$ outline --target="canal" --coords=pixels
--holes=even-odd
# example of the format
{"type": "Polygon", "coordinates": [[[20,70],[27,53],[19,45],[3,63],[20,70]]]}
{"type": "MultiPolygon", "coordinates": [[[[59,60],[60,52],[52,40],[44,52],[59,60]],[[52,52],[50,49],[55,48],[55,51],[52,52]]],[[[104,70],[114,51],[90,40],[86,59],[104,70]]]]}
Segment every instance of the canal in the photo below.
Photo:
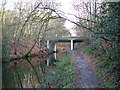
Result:
{"type": "Polygon", "coordinates": [[[3,69],[2,78],[2,88],[36,88],[47,87],[48,83],[51,78],[49,75],[50,75],[50,72],[54,72],[55,69],[56,71],[56,64],[55,66],[54,62],[58,62],[60,60],[64,59],[66,57],[67,53],[65,52],[59,52],[57,53],[51,54],[47,56],[47,58],[34,57],[30,58],[22,59],[17,62],[12,62],[5,64],[2,65],[3,69]]]}

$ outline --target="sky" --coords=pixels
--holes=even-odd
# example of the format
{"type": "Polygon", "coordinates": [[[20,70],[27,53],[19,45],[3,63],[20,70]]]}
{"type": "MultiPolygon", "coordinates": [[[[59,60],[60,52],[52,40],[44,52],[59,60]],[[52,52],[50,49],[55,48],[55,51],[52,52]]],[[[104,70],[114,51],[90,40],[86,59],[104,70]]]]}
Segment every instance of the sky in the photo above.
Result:
{"type": "MultiPolygon", "coordinates": [[[[73,5],[72,4],[74,0],[61,0],[61,3],[62,7],[60,8],[63,12],[68,13],[75,14],[75,10],[73,9],[73,5]]],[[[69,30],[72,36],[76,36],[76,30],[74,28],[75,26],[76,25],[68,21],[65,22],[65,27],[69,30]]],[[[75,20],[75,17],[72,16],[67,14],[68,15],[65,15],[68,19],[73,20],[75,20]]]]}

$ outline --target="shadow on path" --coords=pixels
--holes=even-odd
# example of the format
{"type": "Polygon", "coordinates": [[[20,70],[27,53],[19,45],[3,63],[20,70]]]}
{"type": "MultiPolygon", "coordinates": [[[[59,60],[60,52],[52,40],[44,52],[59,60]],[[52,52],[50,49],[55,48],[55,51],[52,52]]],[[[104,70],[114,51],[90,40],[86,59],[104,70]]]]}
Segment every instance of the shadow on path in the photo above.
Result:
{"type": "Polygon", "coordinates": [[[76,86],[74,87],[81,88],[102,88],[101,83],[101,82],[95,74],[91,68],[88,64],[84,55],[85,54],[83,54],[80,52],[76,50],[72,52],[75,54],[73,56],[75,61],[75,65],[77,68],[77,77],[76,86]]]}

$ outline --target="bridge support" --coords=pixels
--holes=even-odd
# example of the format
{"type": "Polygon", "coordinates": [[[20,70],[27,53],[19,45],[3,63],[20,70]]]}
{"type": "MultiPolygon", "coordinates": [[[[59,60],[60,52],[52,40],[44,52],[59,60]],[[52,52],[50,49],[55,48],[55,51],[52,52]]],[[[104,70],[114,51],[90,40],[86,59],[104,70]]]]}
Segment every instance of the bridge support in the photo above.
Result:
{"type": "MultiPolygon", "coordinates": [[[[55,42],[54,51],[56,52],[57,50],[57,46],[55,42]]],[[[57,54],[58,53],[54,53],[55,60],[57,58],[57,54]]]]}
{"type": "Polygon", "coordinates": [[[49,50],[50,44],[49,46],[50,42],[49,39],[48,41],[47,39],[47,47],[49,50]]]}
{"type": "MultiPolygon", "coordinates": [[[[50,42],[51,41],[47,40],[47,47],[50,51],[50,42]]],[[[49,66],[50,61],[48,57],[47,62],[47,66],[49,66]]]]}
{"type": "Polygon", "coordinates": [[[48,57],[47,62],[47,66],[49,66],[50,61],[48,57]]]}
{"type": "Polygon", "coordinates": [[[55,42],[54,50],[56,53],[57,49],[56,43],[55,42]]]}
{"type": "Polygon", "coordinates": [[[74,40],[71,40],[71,50],[74,50],[74,40]]]}
{"type": "Polygon", "coordinates": [[[47,48],[52,52],[55,50],[54,45],[55,47],[55,43],[51,41],[47,40],[47,48]]]}

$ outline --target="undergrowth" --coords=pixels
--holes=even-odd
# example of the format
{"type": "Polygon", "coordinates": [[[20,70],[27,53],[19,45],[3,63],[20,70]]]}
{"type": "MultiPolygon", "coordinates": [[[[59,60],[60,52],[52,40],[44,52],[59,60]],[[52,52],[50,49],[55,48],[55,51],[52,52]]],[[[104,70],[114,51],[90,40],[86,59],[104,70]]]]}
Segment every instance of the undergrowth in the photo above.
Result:
{"type": "Polygon", "coordinates": [[[82,53],[83,52],[87,54],[92,56],[94,60],[92,60],[92,62],[95,66],[95,71],[98,76],[103,80],[103,86],[106,88],[114,88],[119,87],[119,86],[120,80],[119,82],[120,70],[119,72],[120,68],[120,65],[118,56],[119,56],[116,49],[118,47],[114,45],[114,43],[109,44],[109,42],[105,44],[103,43],[105,42],[95,42],[93,43],[88,45],[82,49],[82,53]]]}
{"type": "Polygon", "coordinates": [[[70,88],[74,86],[75,76],[76,71],[76,67],[73,66],[74,61],[73,61],[69,58],[73,55],[72,54],[71,52],[70,55],[69,53],[65,59],[58,61],[60,62],[56,62],[53,64],[55,64],[57,68],[48,72],[50,73],[46,76],[45,75],[46,80],[45,80],[47,85],[52,88],[70,88]]]}

